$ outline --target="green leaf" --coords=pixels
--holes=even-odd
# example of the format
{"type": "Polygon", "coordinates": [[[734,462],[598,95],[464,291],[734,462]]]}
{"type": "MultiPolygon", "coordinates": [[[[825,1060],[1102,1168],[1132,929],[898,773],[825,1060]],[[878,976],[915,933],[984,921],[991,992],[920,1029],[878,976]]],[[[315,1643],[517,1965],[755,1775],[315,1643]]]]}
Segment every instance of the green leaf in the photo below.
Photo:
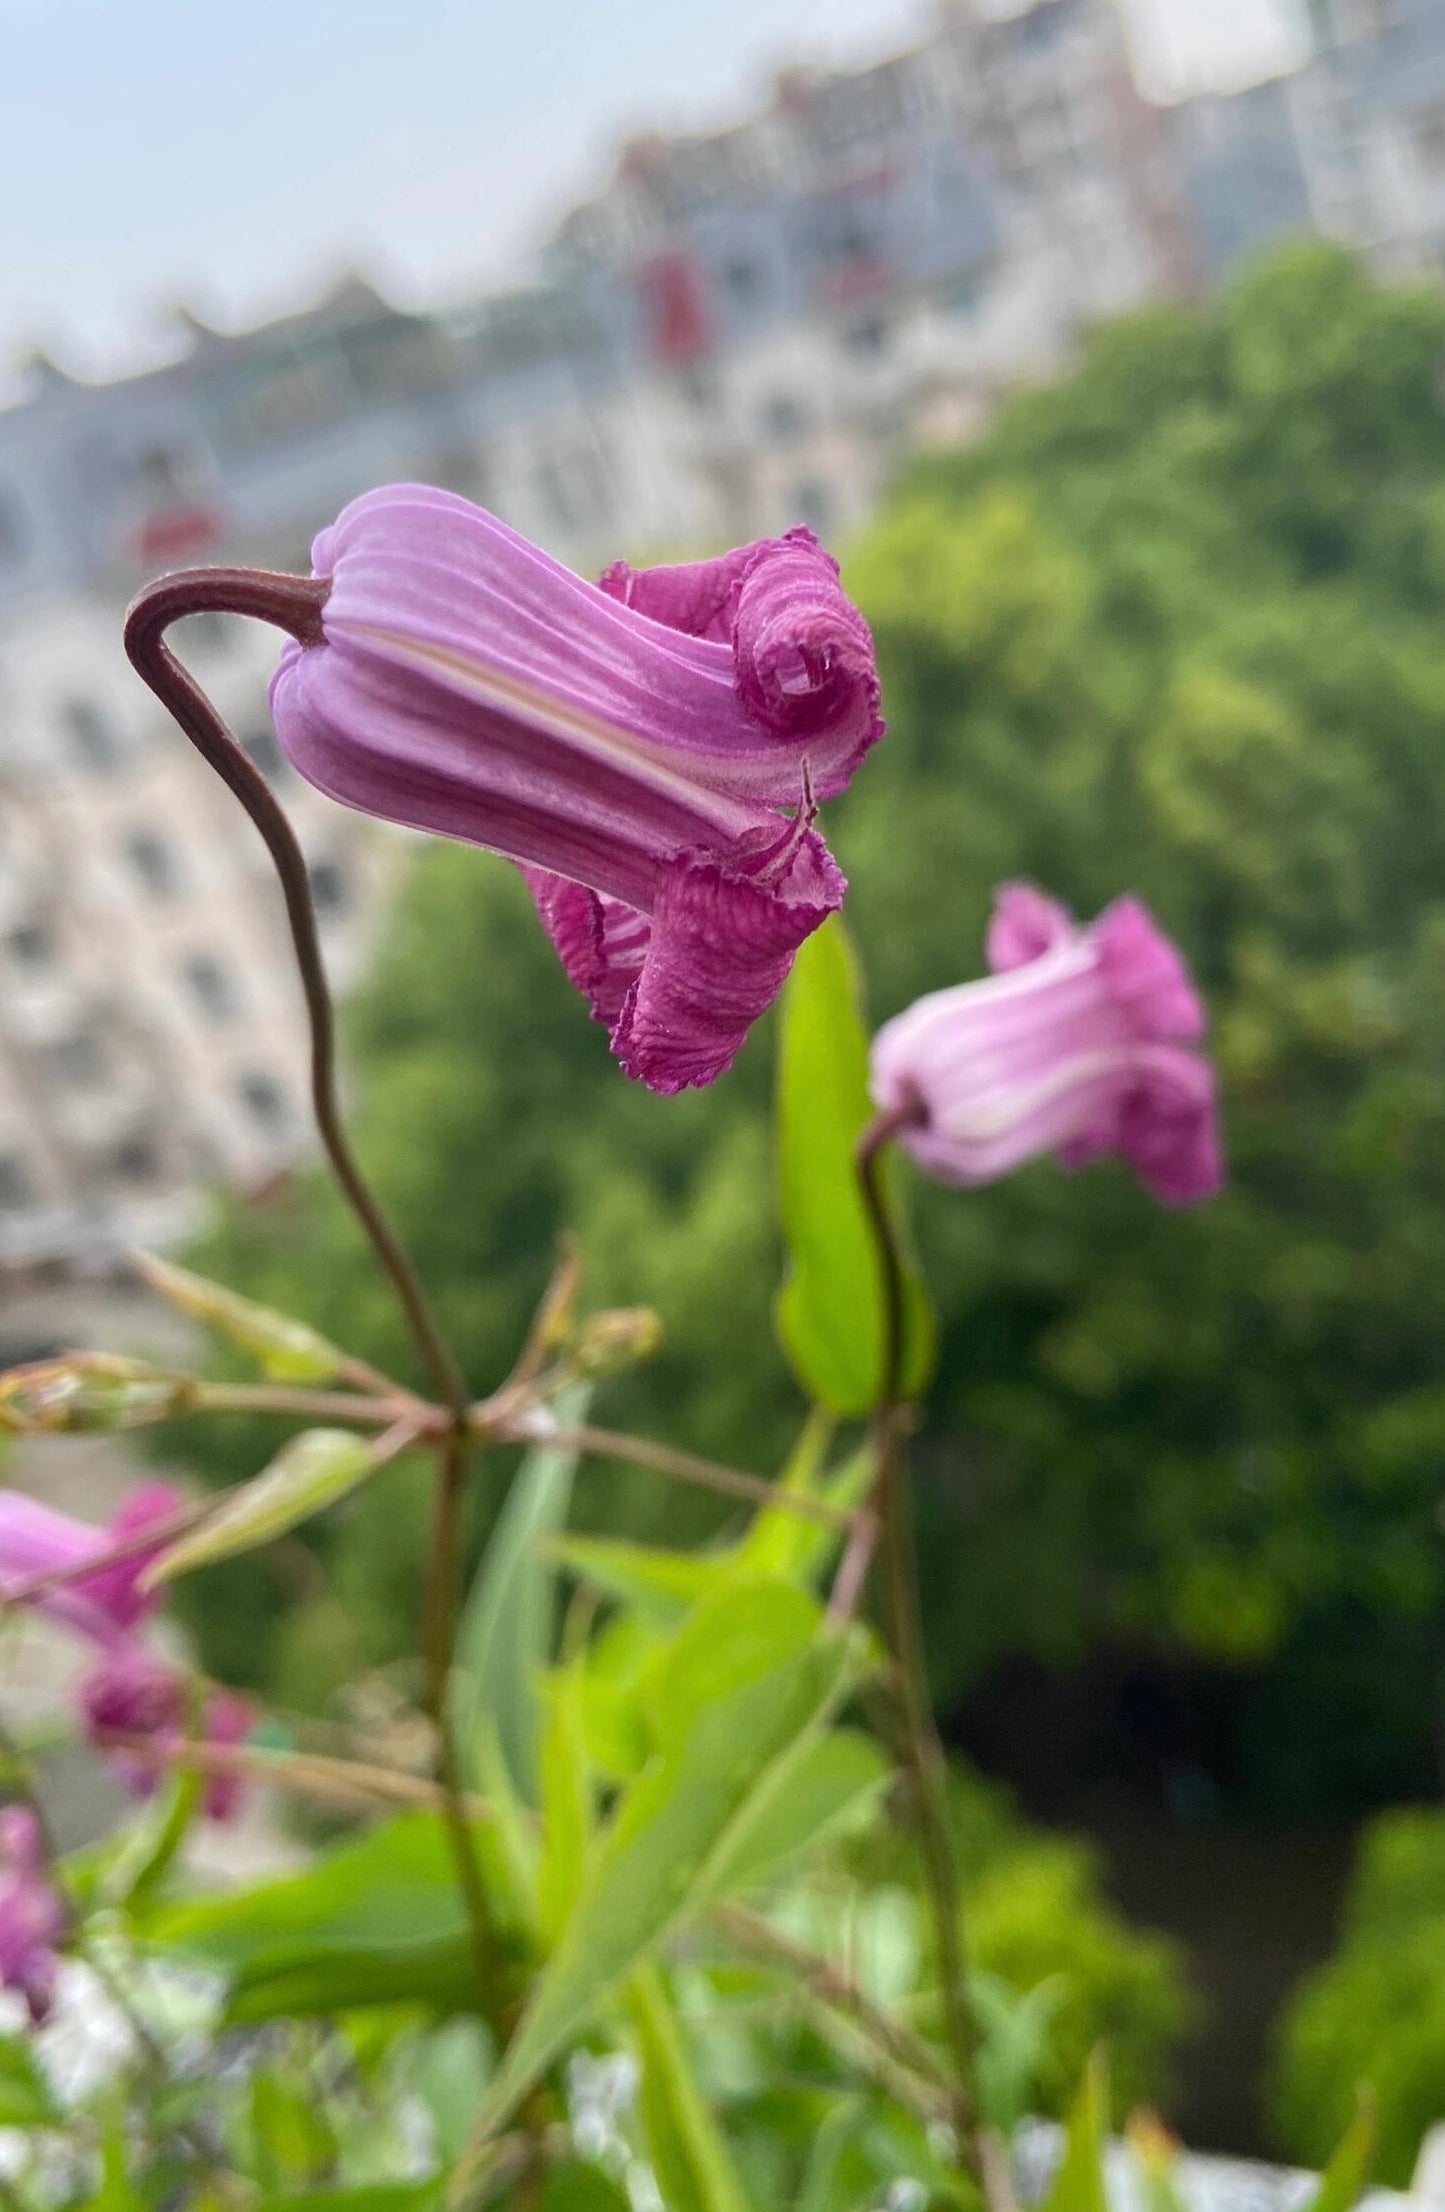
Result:
{"type": "Polygon", "coordinates": [[[64,2125],[64,2116],[56,2106],[27,2039],[17,2035],[0,2038],[0,2126],[25,2128],[64,2125]]]}
{"type": "MultiPolygon", "coordinates": [[[[234,1893],[156,1910],[146,1924],[148,1940],[203,1957],[229,1978],[231,2019],[257,2021],[292,2012],[311,2016],[384,2003],[423,2002],[445,2011],[469,2009],[475,2002],[475,1974],[448,1841],[438,1817],[417,1812],[388,1821],[318,1857],[308,1869],[234,1893]]],[[[485,1823],[476,1830],[479,1846],[485,1841],[485,1823]]]]}
{"type": "Polygon", "coordinates": [[[593,1834],[595,1810],[586,1727],[586,1677],[580,1655],[566,1666],[553,1671],[543,1682],[546,1712],[539,1761],[543,1848],[537,1878],[538,1913],[544,1942],[552,1945],[576,1903],[593,1834]]]}
{"type": "Polygon", "coordinates": [[[449,2168],[462,2152],[491,2067],[490,2041],[478,2020],[456,2018],[425,2037],[407,2069],[406,2080],[425,2105],[432,2121],[440,2164],[449,2168]]]}
{"type": "Polygon", "coordinates": [[[852,1729],[832,1729],[814,1736],[800,1752],[794,1764],[786,1792],[777,1793],[764,1805],[752,1826],[746,1849],[734,1866],[730,1887],[739,1894],[777,1877],[793,1859],[852,1817],[886,1784],[892,1771],[891,1761],[872,1737],[852,1729]]]}
{"type": "Polygon", "coordinates": [[[255,2212],[431,2212],[441,2204],[442,2185],[439,2179],[420,2183],[376,2184],[297,2191],[266,2195],[255,2207],[255,2212]]]}
{"type": "Polygon", "coordinates": [[[264,1373],[276,1380],[318,1385],[338,1378],[347,1366],[347,1355],[301,1321],[279,1313],[150,1253],[135,1253],[134,1264],[150,1286],[180,1310],[219,1329],[257,1360],[264,1373]]]}
{"type": "Polygon", "coordinates": [[[581,2160],[565,2160],[549,2167],[537,2212],[629,2212],[630,2200],[625,2190],[598,2166],[581,2160]]]}
{"type": "Polygon", "coordinates": [[[1095,2051],[1088,2062],[1069,2115],[1062,2157],[1044,2206],[1044,2212],[1108,2212],[1104,2175],[1104,2159],[1109,2127],[1109,2093],[1107,2064],[1102,2051],[1095,2051]]]}
{"type": "Polygon", "coordinates": [[[717,1575],[719,1560],[706,1554],[675,1551],[618,1539],[570,1534],[556,1540],[547,1548],[557,1563],[611,1597],[633,1607],[663,1628],[675,1628],[717,1575]]]}
{"type": "Polygon", "coordinates": [[[634,1971],[627,1982],[627,2002],[641,2065],[639,2105],[650,2163],[669,2212],[748,2212],[747,2202],[725,2140],[693,2074],[681,2027],[658,1968],[650,1963],[634,1971]]]}
{"type": "Polygon", "coordinates": [[[138,1906],[159,1888],[184,1843],[201,1805],[205,1784],[197,1769],[181,1767],[173,1774],[165,1788],[150,1801],[128,1835],[123,1837],[116,1855],[104,1876],[108,1899],[119,1905],[138,1906]]]}
{"type": "MultiPolygon", "coordinates": [[[[780,1204],[790,1269],[776,1301],[776,1322],[783,1346],[807,1394],[842,1416],[862,1414],[876,1404],[881,1386],[885,1316],[881,1265],[858,1180],[854,1155],[857,1141],[873,1114],[868,1092],[868,1044],[855,959],[842,921],[835,914],[806,940],[797,955],[782,997],[777,1094],[780,1204]]],[[[935,1327],[921,1278],[905,1264],[903,1385],[910,1397],[924,1389],[934,1361],[935,1327]]],[[[884,1175],[895,1232],[901,1235],[901,1220],[890,1164],[884,1175]]]]}
{"type": "Polygon", "coordinates": [[[698,1606],[654,1675],[651,1700],[657,1741],[653,1755],[622,1796],[591,1857],[581,1895],[538,1985],[483,2109],[494,2126],[582,2027],[596,2004],[675,1927],[730,1891],[747,1872],[754,1837],[860,1668],[859,1640],[825,1625],[820,1610],[804,1593],[779,1582],[728,1586],[698,1606]]]}
{"type": "Polygon", "coordinates": [[[256,2155],[256,2179],[267,2189],[295,2183],[311,2184],[324,2180],[336,2157],[337,2144],[316,2096],[304,2078],[290,2078],[278,2068],[260,2067],[251,2078],[250,2117],[256,2155]]]}
{"type": "Polygon", "coordinates": [[[251,1550],[275,1539],[348,1493],[377,1467],[372,1441],[348,1431],[316,1429],[295,1436],[261,1474],[231,1491],[211,1517],[161,1554],[142,1575],[142,1587],[152,1587],[185,1572],[251,1550]]]}
{"type": "MultiPolygon", "coordinates": [[[[761,1507],[733,1555],[734,1570],[741,1574],[774,1574],[811,1587],[820,1578],[843,1541],[843,1534],[780,1503],[761,1507]]],[[[831,1419],[815,1406],[778,1484],[785,1496],[815,1498],[842,1511],[850,1511],[860,1504],[871,1486],[875,1469],[873,1445],[865,1443],[833,1473],[824,1475],[822,1463],[832,1429],[831,1419]]]]}
{"type": "Polygon", "coordinates": [[[1375,2149],[1377,2115],[1375,2097],[1368,2088],[1358,2092],[1356,2113],[1349,2128],[1331,2158],[1308,2212],[1350,2212],[1365,2189],[1375,2149]]]}
{"type": "MultiPolygon", "coordinates": [[[[528,1803],[535,1803],[538,1720],[536,1677],[551,1658],[555,1570],[544,1549],[565,1521],[577,1459],[575,1451],[538,1444],[527,1452],[516,1474],[475,1579],[457,1636],[452,1689],[453,1723],[467,1779],[475,1780],[476,1733],[484,1715],[490,1715],[515,1785],[528,1803]]],[[[589,1392],[582,1385],[560,1395],[555,1406],[560,1422],[573,1424],[584,1416],[589,1392]]]]}

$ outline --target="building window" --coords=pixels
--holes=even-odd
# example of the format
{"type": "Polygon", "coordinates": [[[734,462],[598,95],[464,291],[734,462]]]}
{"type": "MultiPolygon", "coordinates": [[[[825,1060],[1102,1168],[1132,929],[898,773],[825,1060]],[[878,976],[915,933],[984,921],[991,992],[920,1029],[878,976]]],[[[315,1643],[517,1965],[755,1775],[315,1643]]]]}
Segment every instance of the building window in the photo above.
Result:
{"type": "Polygon", "coordinates": [[[270,781],[280,780],[287,771],[288,764],[271,729],[263,724],[258,724],[241,734],[240,742],[251,763],[270,781]]]}
{"type": "Polygon", "coordinates": [[[178,887],[179,871],[175,851],[157,832],[142,828],[134,831],[127,837],[125,851],[134,871],[149,892],[156,897],[172,896],[178,887]]]}
{"type": "Polygon", "coordinates": [[[0,567],[15,567],[23,560],[26,550],[27,534],[18,500],[11,494],[0,490],[0,567]]]}
{"type": "Polygon", "coordinates": [[[1400,0],[1347,0],[1344,9],[1346,32],[1362,38],[1381,38],[1395,28],[1400,20],[1400,0]]]}
{"type": "Polygon", "coordinates": [[[333,859],[320,859],[310,866],[309,874],[313,900],[318,913],[324,919],[333,920],[344,916],[351,904],[350,882],[343,867],[333,859]]]}
{"type": "Polygon", "coordinates": [[[1422,169],[1434,179],[1445,175],[1445,100],[1439,100],[1418,109],[1413,116],[1412,132],[1417,158],[1422,169]]]}
{"type": "Polygon", "coordinates": [[[255,1122],[270,1133],[278,1133],[285,1127],[289,1117],[285,1094],[275,1079],[265,1073],[250,1073],[242,1077],[238,1087],[241,1099],[255,1122]]]}
{"type": "Polygon", "coordinates": [[[24,1164],[17,1155],[0,1153],[0,1211],[17,1211],[31,1203],[34,1195],[32,1182],[24,1164]]]}
{"type": "Polygon", "coordinates": [[[765,435],[774,443],[789,444],[797,442],[807,428],[806,412],[801,402],[790,394],[776,394],[765,402],[762,412],[762,424],[765,435]]]}
{"type": "Polygon", "coordinates": [[[136,1136],[119,1145],[114,1154],[112,1165],[117,1179],[132,1185],[152,1184],[157,1180],[160,1170],[160,1155],[154,1140],[146,1136],[136,1136]]]}
{"type": "Polygon", "coordinates": [[[186,959],[183,970],[186,981],[196,1000],[211,1020],[219,1022],[231,1019],[239,1009],[240,996],[233,976],[220,960],[208,953],[196,953],[186,959]]]}
{"type": "Polygon", "coordinates": [[[53,958],[54,948],[50,934],[41,923],[27,922],[15,926],[9,933],[6,942],[11,957],[17,966],[32,969],[44,967],[53,958]]]}
{"type": "Polygon", "coordinates": [[[219,610],[202,610],[184,618],[177,626],[180,632],[179,641],[183,656],[187,648],[213,658],[220,658],[229,652],[237,634],[234,618],[219,610]]]}
{"type": "Polygon", "coordinates": [[[818,533],[823,534],[830,528],[833,512],[833,501],[828,487],[816,479],[804,479],[793,486],[791,496],[791,508],[797,519],[818,533]]]}
{"type": "Polygon", "coordinates": [[[744,257],[735,257],[724,263],[721,272],[723,286],[730,298],[740,305],[756,304],[766,289],[764,268],[758,262],[744,257]]]}
{"type": "Polygon", "coordinates": [[[93,1088],[101,1082],[104,1071],[104,1057],[98,1037],[93,1030],[79,1030],[54,1047],[53,1058],[56,1069],[65,1080],[79,1088],[93,1088]]]}
{"type": "Polygon", "coordinates": [[[65,702],[60,713],[70,742],[73,756],[79,765],[99,773],[111,772],[119,759],[120,747],[115,730],[105,713],[93,700],[76,697],[65,702]]]}
{"type": "Polygon", "coordinates": [[[847,325],[842,332],[841,341],[845,349],[851,353],[866,358],[878,357],[886,351],[892,334],[891,325],[885,317],[875,315],[863,318],[847,325]]]}

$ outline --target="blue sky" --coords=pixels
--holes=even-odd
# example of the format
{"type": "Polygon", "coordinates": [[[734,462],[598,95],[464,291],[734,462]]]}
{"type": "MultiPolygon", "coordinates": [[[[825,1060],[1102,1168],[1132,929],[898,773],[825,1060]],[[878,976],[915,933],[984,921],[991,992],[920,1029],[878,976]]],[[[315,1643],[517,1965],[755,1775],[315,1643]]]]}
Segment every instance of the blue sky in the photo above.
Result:
{"type": "MultiPolygon", "coordinates": [[[[633,128],[707,123],[756,100],[780,60],[849,58],[905,41],[924,19],[918,0],[434,0],[0,0],[0,358],[36,341],[89,374],[123,366],[157,344],[166,303],[182,298],[226,320],[282,309],[348,264],[367,267],[401,298],[441,297],[519,267],[550,219],[604,174],[618,139],[633,128]]],[[[1286,55],[1298,0],[1124,0],[1145,74],[1159,91],[1259,74],[1286,55]]]]}

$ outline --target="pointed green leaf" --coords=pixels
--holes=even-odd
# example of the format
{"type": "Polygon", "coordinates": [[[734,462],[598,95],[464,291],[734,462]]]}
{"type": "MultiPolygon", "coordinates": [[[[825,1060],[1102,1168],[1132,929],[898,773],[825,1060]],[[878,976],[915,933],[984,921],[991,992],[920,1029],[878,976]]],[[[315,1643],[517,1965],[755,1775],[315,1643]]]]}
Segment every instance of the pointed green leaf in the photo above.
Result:
{"type": "Polygon", "coordinates": [[[353,1490],[377,1465],[373,1442],[350,1431],[317,1429],[293,1438],[263,1473],[228,1493],[213,1515],[162,1553],[143,1574],[142,1585],[149,1588],[177,1575],[256,1548],[275,1539],[353,1490]]]}
{"type": "MultiPolygon", "coordinates": [[[[734,1555],[734,1571],[744,1574],[775,1574],[811,1587],[818,1582],[843,1542],[843,1533],[780,1504],[761,1507],[734,1555]]],[[[825,1475],[821,1469],[821,1449],[815,1465],[809,1451],[810,1439],[819,1434],[820,1413],[815,1407],[801,1442],[780,1479],[780,1488],[785,1494],[816,1498],[845,1513],[860,1505],[872,1485],[876,1462],[873,1444],[864,1442],[839,1468],[825,1475]]],[[[828,1432],[822,1431],[822,1442],[825,1449],[828,1432]]]]}
{"type": "Polygon", "coordinates": [[[134,1264],[150,1286],[180,1310],[217,1328],[250,1354],[272,1380],[320,1385],[343,1374],[348,1356],[302,1321],[275,1311],[149,1253],[135,1253],[134,1264]]]}
{"type": "Polygon", "coordinates": [[[816,1604],[799,1590],[775,1581],[725,1587],[696,1608],[653,1681],[655,1752],[622,1796],[591,1857],[581,1895],[540,1980],[483,2110],[495,2126],[586,2022],[595,2005],[672,1930],[731,1890],[749,1866],[753,1838],[860,1668],[859,1639],[827,1626],[816,1604]]]}
{"type": "Polygon", "coordinates": [[[542,1851],[537,1880],[538,1912],[544,1941],[553,1944],[576,1903],[592,1839],[595,1808],[586,1733],[586,1679],[581,1657],[552,1672],[544,1682],[545,1719],[539,1761],[542,1826],[542,1851]]]}
{"type": "MultiPolygon", "coordinates": [[[[476,2002],[475,1970],[451,1850],[439,1817],[418,1812],[390,1820],[317,1857],[305,1870],[242,1890],[156,1910],[144,1925],[147,1941],[202,1957],[220,1971],[230,1984],[229,2016],[239,2021],[343,2011],[371,2003],[426,2002],[442,2010],[464,2010],[476,2002]]],[[[485,1852],[489,1824],[482,1822],[474,1830],[480,1852],[485,1852]]]]}
{"type": "MultiPolygon", "coordinates": [[[[474,1781],[477,1732],[484,1716],[490,1716],[516,1788],[528,1803],[535,1803],[539,1717],[536,1678],[550,1660],[554,1629],[555,1567],[546,1547],[565,1522],[577,1458],[574,1450],[539,1443],[525,1454],[493,1531],[466,1605],[457,1639],[451,1692],[453,1725],[467,1778],[474,1781]]],[[[555,1408],[564,1426],[583,1419],[589,1394],[585,1385],[560,1395],[555,1408]]]]}
{"type": "Polygon", "coordinates": [[[569,1534],[549,1546],[550,1555],[561,1565],[606,1594],[630,1605],[663,1628],[675,1628],[717,1575],[717,1561],[705,1554],[674,1551],[625,1540],[569,1534]]]}
{"type": "MultiPolygon", "coordinates": [[[[882,1270],[855,1168],[855,1147],[873,1112],[868,1090],[868,1040],[854,955],[841,919],[835,914],[800,947],[782,997],[777,1094],[780,1205],[790,1268],[776,1302],[776,1322],[784,1348],[806,1393],[841,1415],[860,1415],[876,1403],[881,1386],[885,1316],[882,1270]]],[[[912,1396],[924,1389],[934,1361],[935,1328],[927,1296],[916,1270],[905,1267],[904,1388],[912,1396]]],[[[889,1172],[890,1211],[901,1235],[901,1212],[889,1172]]]]}
{"type": "Polygon", "coordinates": [[[1063,2152],[1044,2207],[1044,2212],[1109,2212],[1105,2187],[1104,2162],[1109,2126],[1109,2093],[1107,2064],[1102,2051],[1096,2051],[1089,2060],[1069,2114],[1063,2152]]]}
{"type": "Polygon", "coordinates": [[[627,1983],[627,2003],[641,2066],[639,2105],[650,2163],[668,2212],[748,2212],[747,2202],[724,2137],[692,2071],[682,2029],[657,1966],[649,1964],[634,1970],[627,1983]]]}
{"type": "Polygon", "coordinates": [[[734,1864],[730,1888],[739,1894],[776,1878],[789,1863],[858,1813],[888,1781],[893,1770],[891,1761],[872,1737],[852,1729],[833,1729],[812,1737],[793,1765],[786,1792],[778,1792],[766,1804],[751,1829],[746,1850],[734,1864]]]}

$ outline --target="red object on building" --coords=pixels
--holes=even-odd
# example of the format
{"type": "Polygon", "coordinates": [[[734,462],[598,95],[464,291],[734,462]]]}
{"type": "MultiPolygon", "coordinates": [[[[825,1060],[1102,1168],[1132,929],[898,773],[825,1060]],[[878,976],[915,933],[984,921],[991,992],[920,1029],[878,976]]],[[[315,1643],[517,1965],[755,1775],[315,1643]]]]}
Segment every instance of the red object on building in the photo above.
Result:
{"type": "Polygon", "coordinates": [[[149,515],[134,532],[132,542],[135,557],[142,563],[173,559],[207,550],[218,542],[222,535],[221,519],[214,509],[197,502],[179,504],[149,515]]]}
{"type": "Polygon", "coordinates": [[[641,267],[640,280],[647,316],[647,344],[653,360],[669,366],[687,366],[711,351],[714,336],[713,325],[699,272],[686,254],[674,252],[658,255],[641,267]]]}

